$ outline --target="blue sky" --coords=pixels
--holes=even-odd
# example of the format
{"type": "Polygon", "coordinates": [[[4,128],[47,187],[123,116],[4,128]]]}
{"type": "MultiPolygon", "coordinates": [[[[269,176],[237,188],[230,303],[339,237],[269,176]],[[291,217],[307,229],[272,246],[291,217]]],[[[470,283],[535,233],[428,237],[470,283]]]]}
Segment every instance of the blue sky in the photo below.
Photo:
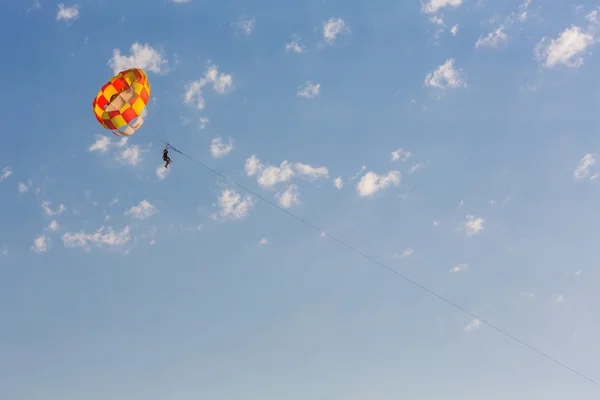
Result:
{"type": "Polygon", "coordinates": [[[593,379],[600,380],[597,247],[600,216],[597,212],[600,86],[595,82],[600,61],[596,53],[600,22],[594,2],[458,0],[349,2],[345,1],[128,1],[104,0],[60,4],[42,1],[6,3],[1,22],[3,55],[3,145],[0,149],[0,327],[0,397],[8,399],[282,399],[290,400],[437,399],[596,399],[599,388],[422,291],[174,152],[168,173],[161,165],[163,138],[180,150],[593,379]],[[124,141],[98,125],[91,108],[92,98],[114,73],[133,66],[146,70],[153,90],[143,127],[124,141]]]}

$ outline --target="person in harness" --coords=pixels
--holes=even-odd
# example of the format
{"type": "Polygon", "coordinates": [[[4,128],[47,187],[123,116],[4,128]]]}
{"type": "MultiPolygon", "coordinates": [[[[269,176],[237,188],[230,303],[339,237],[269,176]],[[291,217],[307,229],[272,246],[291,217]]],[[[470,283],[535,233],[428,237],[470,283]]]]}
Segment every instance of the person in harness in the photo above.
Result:
{"type": "Polygon", "coordinates": [[[165,163],[165,168],[168,168],[168,165],[172,162],[168,154],[168,144],[163,151],[163,160],[165,163]]]}

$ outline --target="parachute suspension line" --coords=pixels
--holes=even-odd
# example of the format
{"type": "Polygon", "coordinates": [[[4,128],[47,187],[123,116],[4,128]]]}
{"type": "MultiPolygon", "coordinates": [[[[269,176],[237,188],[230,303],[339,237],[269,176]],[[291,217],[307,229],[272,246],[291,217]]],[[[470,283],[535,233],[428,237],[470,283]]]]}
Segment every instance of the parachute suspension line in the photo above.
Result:
{"type": "Polygon", "coordinates": [[[343,241],[329,234],[322,229],[307,221],[301,217],[289,211],[270,200],[236,182],[232,179],[181,151],[167,142],[167,147],[188,159],[243,190],[261,200],[285,213],[316,231],[338,243],[340,245],[359,255],[416,287],[456,309],[488,326],[497,332],[518,343],[563,368],[575,374],[600,388],[600,382],[596,381],[580,372],[572,368],[548,354],[525,342],[513,335],[480,317],[430,289],[404,275],[343,241]]]}

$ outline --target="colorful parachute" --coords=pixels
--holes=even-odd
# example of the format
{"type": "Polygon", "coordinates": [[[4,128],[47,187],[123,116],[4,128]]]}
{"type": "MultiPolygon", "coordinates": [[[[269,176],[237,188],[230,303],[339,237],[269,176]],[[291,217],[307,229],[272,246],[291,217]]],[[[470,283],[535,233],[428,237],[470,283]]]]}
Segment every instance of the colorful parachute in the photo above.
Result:
{"type": "Polygon", "coordinates": [[[116,136],[131,136],[143,123],[143,118],[142,113],[147,104],[150,97],[150,87],[146,74],[142,69],[132,68],[121,72],[111,78],[109,82],[104,85],[93,101],[93,110],[98,120],[103,127],[111,130],[116,136]]]}

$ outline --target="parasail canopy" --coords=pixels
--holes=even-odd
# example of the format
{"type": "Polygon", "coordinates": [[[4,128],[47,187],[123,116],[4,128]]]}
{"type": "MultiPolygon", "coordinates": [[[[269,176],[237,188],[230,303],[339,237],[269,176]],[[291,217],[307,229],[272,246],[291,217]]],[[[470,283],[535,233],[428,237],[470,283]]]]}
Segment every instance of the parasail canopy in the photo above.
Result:
{"type": "Polygon", "coordinates": [[[116,136],[130,136],[138,130],[143,123],[143,112],[147,104],[150,97],[150,86],[145,72],[141,69],[136,68],[132,68],[121,72],[111,78],[101,89],[98,93],[92,104],[95,115],[98,120],[103,127],[111,130],[116,136]]]}

